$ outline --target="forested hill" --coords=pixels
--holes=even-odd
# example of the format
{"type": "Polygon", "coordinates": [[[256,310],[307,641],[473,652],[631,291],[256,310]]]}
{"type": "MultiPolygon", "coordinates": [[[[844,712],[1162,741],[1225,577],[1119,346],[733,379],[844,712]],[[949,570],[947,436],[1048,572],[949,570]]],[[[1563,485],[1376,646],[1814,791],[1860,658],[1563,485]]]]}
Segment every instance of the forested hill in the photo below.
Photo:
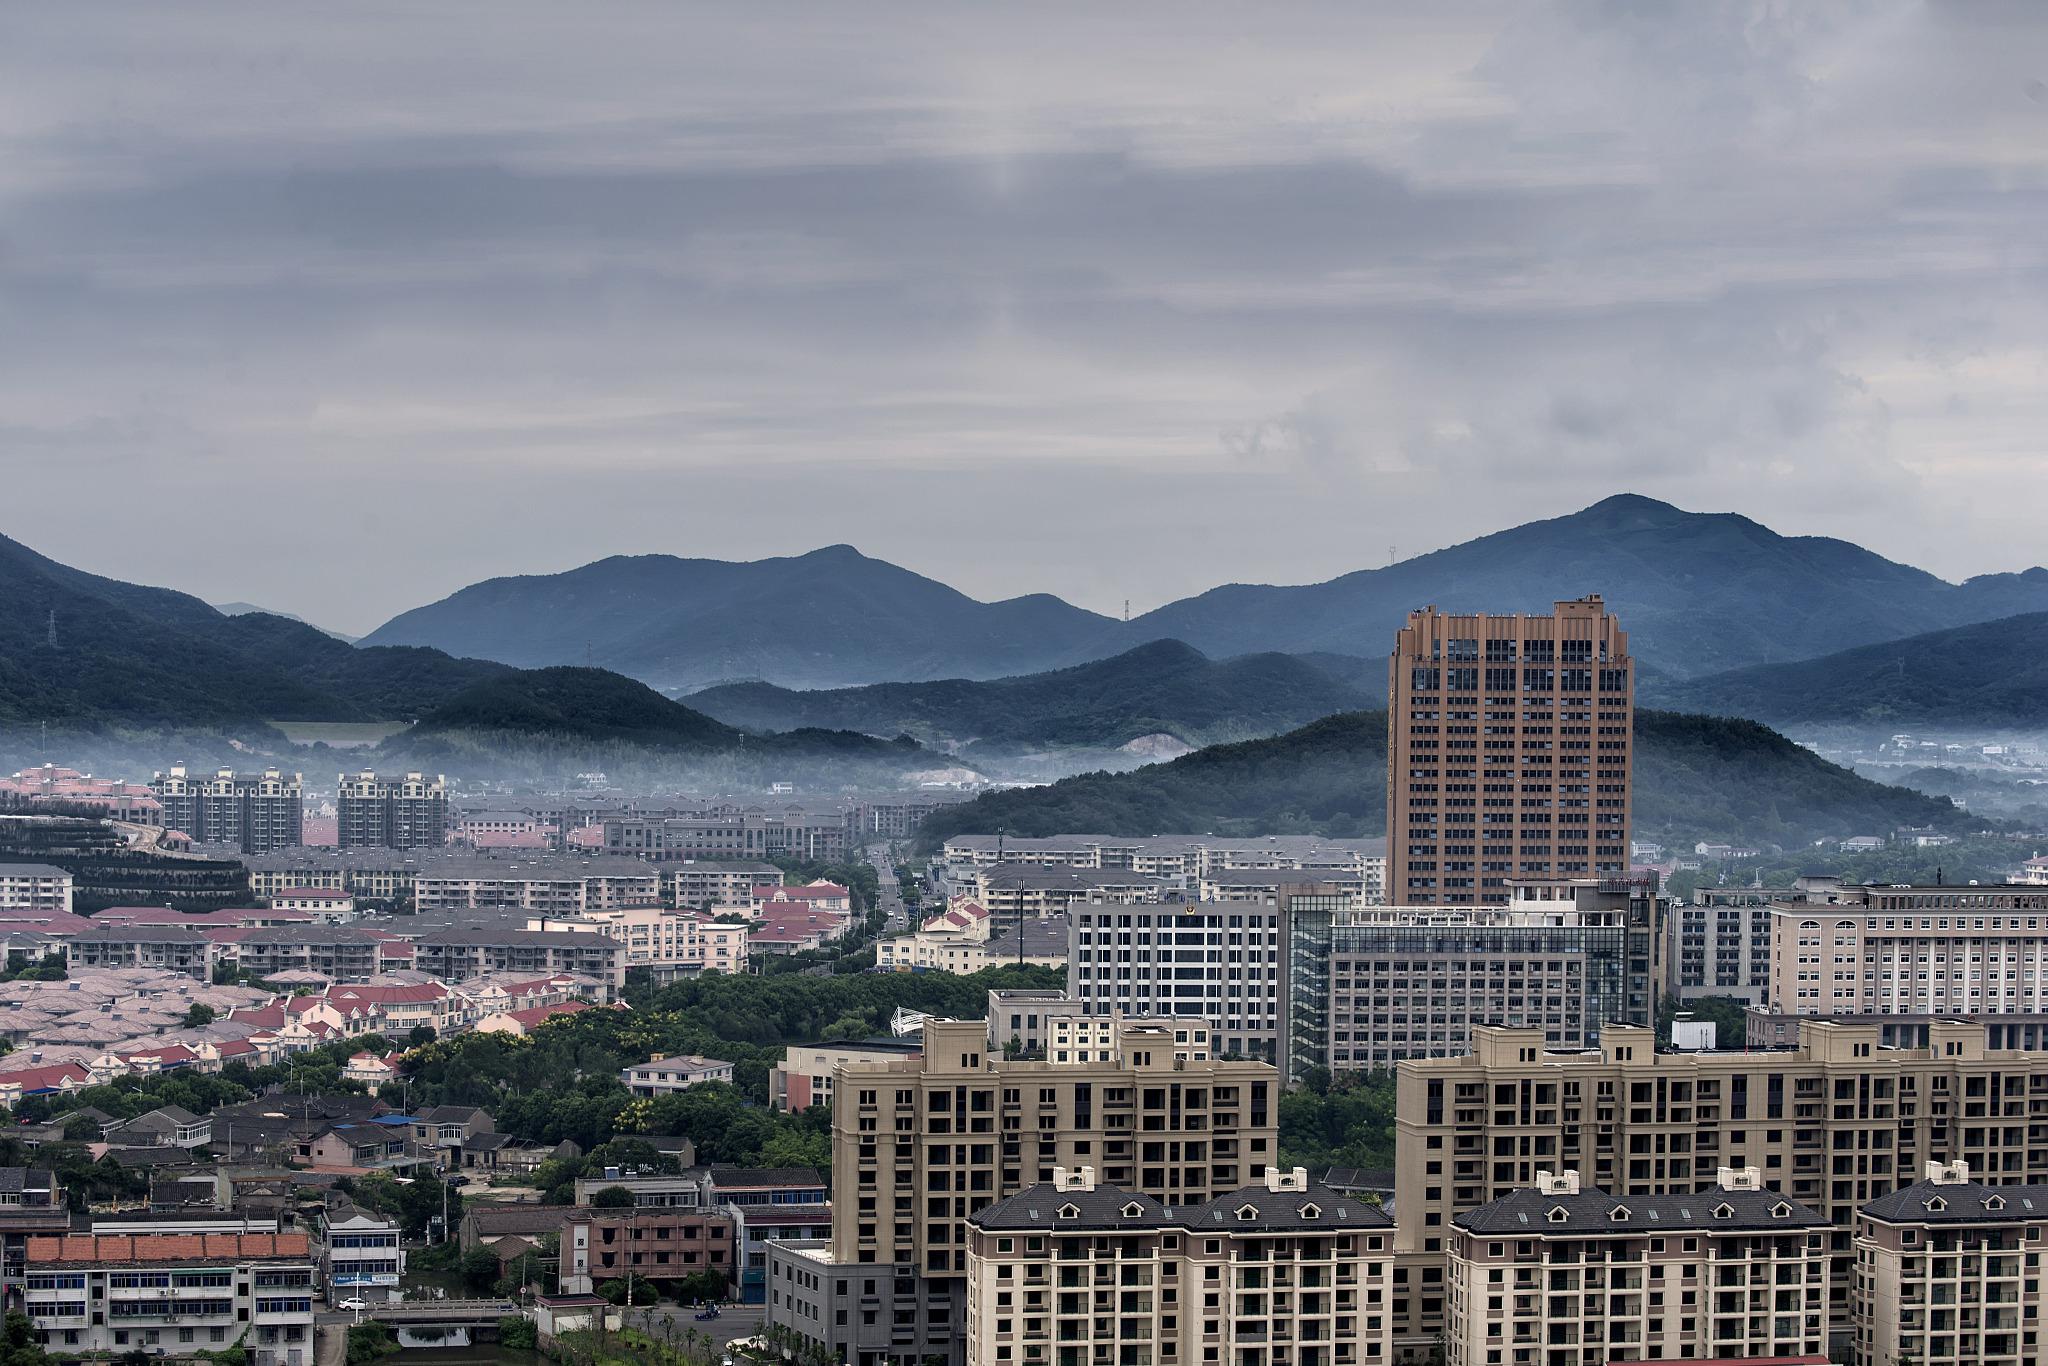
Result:
{"type": "MultiPolygon", "coordinates": [[[[1313,833],[1347,836],[1379,834],[1385,829],[1386,716],[1378,711],[1333,715],[1281,736],[1204,749],[1174,761],[1119,774],[1085,773],[1048,786],[993,793],[937,813],[921,828],[920,842],[931,848],[953,834],[999,832],[1028,837],[1080,831],[1127,835],[1198,831],[1230,835],[1313,833]]],[[[1833,835],[1915,824],[1960,829],[1981,825],[1943,799],[1873,782],[1825,761],[1757,722],[1640,709],[1636,718],[1635,834],[1654,838],[1713,839],[1796,845],[1833,835]]]]}
{"type": "Polygon", "coordinates": [[[1110,658],[1065,669],[986,681],[959,679],[878,684],[846,689],[799,691],[758,683],[719,686],[688,696],[687,704],[731,725],[778,730],[815,726],[1002,748],[1049,746],[1117,747],[1139,737],[1164,733],[1194,745],[1271,735],[1362,704],[1366,697],[1309,662],[1273,653],[1215,661],[1179,641],[1161,639],[1110,658]]]}
{"type": "Polygon", "coordinates": [[[2048,727],[2048,613],[2037,612],[1869,645],[1806,661],[1734,670],[1666,687],[1658,697],[1693,710],[1751,717],[1774,723],[1829,723],[1883,727],[1927,725],[2032,728],[2048,727]]]}
{"type": "Polygon", "coordinates": [[[260,613],[229,617],[190,595],[96,576],[62,565],[0,536],[0,724],[43,723],[99,728],[247,726],[270,720],[315,721],[401,720],[433,708],[475,682],[508,672],[503,665],[421,649],[358,649],[300,622],[260,613]]]}

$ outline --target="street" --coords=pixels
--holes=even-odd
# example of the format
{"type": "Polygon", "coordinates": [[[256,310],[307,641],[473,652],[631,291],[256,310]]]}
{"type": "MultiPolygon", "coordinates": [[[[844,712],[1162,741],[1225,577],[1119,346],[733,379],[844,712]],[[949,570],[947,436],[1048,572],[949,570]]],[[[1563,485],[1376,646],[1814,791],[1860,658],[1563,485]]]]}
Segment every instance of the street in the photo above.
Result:
{"type": "Polygon", "coordinates": [[[907,908],[900,894],[897,876],[889,855],[889,846],[886,842],[866,846],[863,852],[866,859],[876,871],[879,885],[879,905],[886,917],[883,934],[899,933],[911,929],[907,908]]]}

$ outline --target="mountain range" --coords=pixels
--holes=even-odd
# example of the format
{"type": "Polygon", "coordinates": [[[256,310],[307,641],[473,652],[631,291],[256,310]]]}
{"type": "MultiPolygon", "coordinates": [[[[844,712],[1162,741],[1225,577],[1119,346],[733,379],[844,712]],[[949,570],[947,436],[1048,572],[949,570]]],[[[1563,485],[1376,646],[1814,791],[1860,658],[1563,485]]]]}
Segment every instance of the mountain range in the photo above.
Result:
{"type": "Polygon", "coordinates": [[[506,671],[491,661],[454,659],[431,649],[358,649],[300,622],[269,615],[227,616],[197,598],[174,591],[125,583],[72,569],[0,536],[0,722],[54,722],[77,726],[214,726],[270,720],[359,721],[418,715],[475,682],[506,671]]]}
{"type": "MultiPolygon", "coordinates": [[[[1037,836],[1080,831],[1146,836],[1164,831],[1202,831],[1225,835],[1309,833],[1349,836],[1380,834],[1385,828],[1386,713],[1361,711],[1330,716],[1280,736],[1199,750],[1173,761],[1122,773],[1088,772],[1046,786],[994,792],[936,813],[919,829],[919,845],[933,848],[951,835],[972,833],[1037,836]]],[[[1871,781],[1819,757],[1756,722],[1640,709],[1636,715],[1635,832],[1656,838],[1721,839],[1801,845],[1826,837],[1909,825],[1961,831],[1983,825],[1944,799],[1871,781]]]]}
{"type": "Polygon", "coordinates": [[[2035,612],[1857,647],[1808,660],[1729,671],[1662,687],[1657,696],[1661,704],[1786,724],[1828,723],[1886,727],[1965,723],[1985,727],[2041,728],[2048,725],[2048,612],[2035,612]]]}
{"type": "Polygon", "coordinates": [[[1226,585],[1121,622],[1043,595],[986,603],[842,544],[796,557],[737,563],[656,555],[610,558],[558,574],[492,579],[396,617],[364,638],[371,645],[422,645],[526,667],[588,661],[677,693],[728,682],[763,680],[786,688],[833,689],[881,682],[1000,678],[1107,658],[1155,640],[1178,640],[1214,660],[1271,652],[1381,658],[1408,611],[1432,602],[1448,610],[1547,611],[1555,600],[1600,591],[1623,621],[1646,680],[1681,680],[1749,665],[1786,661],[2019,613],[2048,610],[2048,569],[1981,576],[1956,585],[1839,539],[1782,536],[1741,515],[1695,513],[1626,493],[1569,515],[1525,524],[1391,565],[1305,586],[1226,585]]]}
{"type": "Polygon", "coordinates": [[[1147,735],[1164,734],[1193,746],[1264,736],[1364,704],[1365,696],[1312,663],[1283,654],[1254,654],[1216,662],[1181,641],[1150,642],[1110,658],[1063,669],[987,681],[959,679],[875,684],[855,688],[802,691],[761,683],[723,685],[689,695],[689,705],[730,724],[763,731],[823,726],[886,735],[909,734],[923,741],[987,751],[1045,746],[1113,748],[1147,735]]]}
{"type": "Polygon", "coordinates": [[[50,722],[76,730],[223,730],[259,734],[267,722],[411,720],[416,724],[380,744],[374,755],[386,758],[507,751],[564,754],[630,750],[684,756],[737,755],[748,748],[767,759],[819,759],[900,769],[919,755],[916,745],[810,730],[751,740],[736,730],[616,673],[584,668],[517,669],[494,661],[461,659],[421,646],[352,646],[296,619],[256,611],[231,616],[189,595],[90,575],[0,537],[0,724],[50,722]]]}

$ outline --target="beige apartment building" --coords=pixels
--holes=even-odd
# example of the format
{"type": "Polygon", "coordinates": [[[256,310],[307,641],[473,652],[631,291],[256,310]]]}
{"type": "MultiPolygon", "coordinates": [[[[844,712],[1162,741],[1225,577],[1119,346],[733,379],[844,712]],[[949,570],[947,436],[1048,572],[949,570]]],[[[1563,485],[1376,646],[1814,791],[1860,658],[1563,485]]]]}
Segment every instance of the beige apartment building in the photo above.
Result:
{"type": "Polygon", "coordinates": [[[1410,613],[1389,660],[1387,902],[1402,906],[1502,904],[1509,900],[1511,879],[1563,880],[1625,875],[1628,865],[1632,759],[1633,673],[1627,634],[1595,595],[1557,603],[1553,615],[1445,614],[1432,607],[1410,613]]]}
{"type": "Polygon", "coordinates": [[[1596,1051],[1549,1053],[1539,1030],[1478,1028],[1470,1056],[1406,1061],[1398,1067],[1396,1318],[1400,1341],[1425,1344],[1445,1325],[1443,1263],[1456,1217],[1535,1183],[1537,1171],[1577,1171],[1587,1184],[1623,1197],[1690,1193],[1713,1185],[1718,1167],[1758,1167],[1762,1181],[1830,1221],[1830,1320],[1839,1342],[1850,1332],[1851,1242],[1861,1206],[1898,1188],[1928,1162],[1961,1160],[2001,1181],[2048,1180],[2048,1054],[1988,1050],[1982,1025],[1945,1021],[1931,1023],[1925,1047],[1885,1047],[1878,1025],[1808,1022],[1796,1050],[1659,1054],[1649,1028],[1609,1028],[1596,1051]]]}
{"type": "Polygon", "coordinates": [[[1619,1196],[1581,1184],[1578,1172],[1538,1171],[1535,1184],[1455,1217],[1449,1248],[1449,1326],[1445,1337],[1447,1366],[1606,1366],[1622,1360],[1686,1359],[1736,1361],[1820,1355],[1828,1339],[1829,1263],[1826,1218],[1764,1185],[1757,1169],[1720,1168],[1711,1187],[1685,1194],[1619,1196]]]}
{"type": "Polygon", "coordinates": [[[647,905],[591,909],[576,915],[529,918],[525,924],[529,930],[586,931],[607,935],[623,944],[625,968],[647,967],[658,983],[703,972],[742,973],[748,964],[747,923],[722,923],[708,916],[647,905]]]}
{"type": "Polygon", "coordinates": [[[2048,1185],[1989,1185],[1972,1180],[1967,1163],[1929,1163],[1924,1180],[1872,1202],[1861,1212],[1856,1239],[1857,1359],[1865,1366],[2038,1366],[2048,1358],[2048,1342],[2043,1342],[2040,1270],[2048,1245],[2042,1234],[2048,1223],[2048,1185]]]}
{"type": "Polygon", "coordinates": [[[506,907],[546,914],[574,914],[633,906],[658,906],[662,899],[662,878],[652,865],[614,855],[569,859],[442,858],[420,869],[414,879],[416,910],[426,913],[506,907]]]}
{"type": "Polygon", "coordinates": [[[1265,1169],[1260,1180],[1201,1205],[1166,1206],[1155,1198],[1096,1182],[1094,1171],[1084,1166],[997,1202],[972,1217],[968,1237],[966,1360],[974,1366],[1379,1366],[1389,1360],[1387,1297],[1392,1221],[1379,1207],[1310,1182],[1304,1169],[1265,1169]]]}
{"type": "Polygon", "coordinates": [[[1778,1012],[1800,1014],[1919,1013],[2037,1013],[2048,1011],[2048,889],[1998,886],[1969,888],[1883,887],[1841,889],[1841,904],[1772,906],[1769,1004],[1778,1012]]]}
{"type": "Polygon", "coordinates": [[[370,770],[353,775],[339,774],[337,780],[337,844],[343,850],[367,845],[394,848],[438,848],[446,844],[448,831],[448,792],[446,776],[409,772],[399,778],[383,777],[370,770]]]}
{"type": "Polygon", "coordinates": [[[1113,1059],[1078,1063],[1007,1059],[989,1048],[985,1021],[926,1021],[922,1055],[877,1066],[842,1066],[834,1076],[832,1236],[828,1247],[795,1250],[781,1273],[771,1244],[770,1283],[798,1274],[819,1282],[829,1299],[845,1293],[820,1322],[769,1315],[863,1366],[937,1356],[959,1361],[963,1350],[968,1218],[998,1199],[1052,1180],[1055,1168],[1091,1167],[1108,1183],[1172,1204],[1200,1205],[1246,1184],[1276,1160],[1278,1073],[1267,1063],[1187,1058],[1171,1030],[1140,1022],[1119,1022],[1113,1059]]]}

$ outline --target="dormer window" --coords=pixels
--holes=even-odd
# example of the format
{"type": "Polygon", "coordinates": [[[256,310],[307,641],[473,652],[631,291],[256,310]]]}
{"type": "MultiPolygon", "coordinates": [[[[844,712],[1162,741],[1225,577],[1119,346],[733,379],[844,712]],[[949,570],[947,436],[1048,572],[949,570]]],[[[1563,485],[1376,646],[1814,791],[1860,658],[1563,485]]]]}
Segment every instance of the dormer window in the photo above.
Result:
{"type": "Polygon", "coordinates": [[[1563,1223],[1569,1218],[1568,1212],[1563,1206],[1553,1206],[1546,1216],[1551,1223],[1563,1223]]]}
{"type": "Polygon", "coordinates": [[[1306,1219],[1317,1219],[1321,1217],[1320,1207],[1312,1203],[1302,1205],[1299,1211],[1300,1217],[1306,1219]]]}
{"type": "Polygon", "coordinates": [[[1236,1216],[1239,1220],[1248,1222],[1254,1220],[1258,1217],[1258,1209],[1250,1203],[1237,1208],[1235,1212],[1236,1216]]]}
{"type": "Polygon", "coordinates": [[[1938,1213],[1946,1210],[1946,1201],[1942,1197],[1936,1196],[1924,1201],[1924,1208],[1930,1212],[1938,1213]]]}
{"type": "Polygon", "coordinates": [[[1608,1219],[1612,1222],[1626,1222],[1632,1217],[1631,1212],[1626,1206],[1618,1205],[1609,1212],[1608,1219]]]}
{"type": "Polygon", "coordinates": [[[1731,1219],[1734,1214],[1732,1207],[1724,1203],[1714,1207],[1712,1214],[1715,1219],[1731,1219]]]}
{"type": "Polygon", "coordinates": [[[2002,1196],[1993,1195],[1984,1200],[1984,1207],[1988,1210],[1994,1211],[2003,1210],[2005,1202],[2002,1196]]]}
{"type": "Polygon", "coordinates": [[[1792,1209],[1789,1203],[1781,1202],[1771,1207],[1771,1213],[1774,1218],[1784,1219],[1791,1217],[1792,1209]]]}
{"type": "Polygon", "coordinates": [[[1136,1201],[1125,1204],[1121,1211],[1122,1216],[1126,1218],[1137,1218],[1142,1216],[1144,1212],[1143,1206],[1136,1201]]]}
{"type": "Polygon", "coordinates": [[[1077,1219],[1080,1215],[1080,1209],[1075,1205],[1070,1203],[1061,1206],[1057,1212],[1059,1218],[1066,1219],[1077,1219]]]}

